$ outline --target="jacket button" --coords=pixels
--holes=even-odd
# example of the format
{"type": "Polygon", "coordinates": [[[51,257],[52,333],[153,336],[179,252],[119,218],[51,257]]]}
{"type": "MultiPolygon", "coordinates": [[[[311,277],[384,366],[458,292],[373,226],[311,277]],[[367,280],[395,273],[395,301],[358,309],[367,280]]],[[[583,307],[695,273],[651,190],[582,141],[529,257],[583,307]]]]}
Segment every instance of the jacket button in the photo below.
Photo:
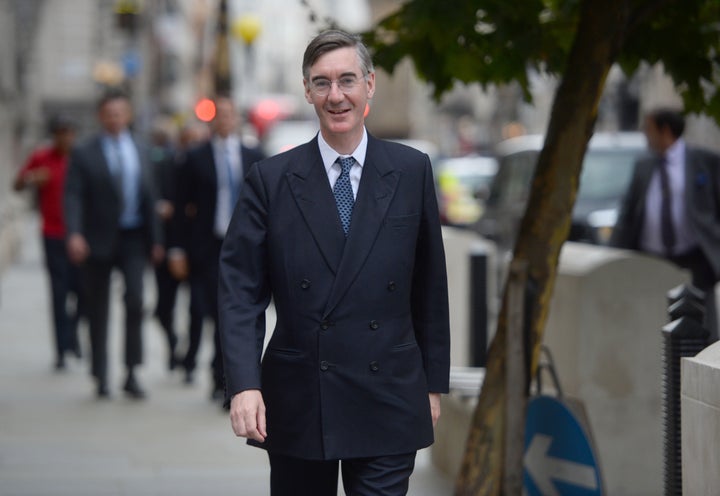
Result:
{"type": "Polygon", "coordinates": [[[390,281],[387,286],[388,291],[395,291],[396,289],[396,284],[394,281],[390,281]]]}
{"type": "Polygon", "coordinates": [[[322,321],[320,326],[322,330],[327,330],[330,326],[330,322],[326,320],[322,321]]]}
{"type": "Polygon", "coordinates": [[[370,329],[375,330],[376,330],[379,328],[379,324],[377,321],[373,320],[369,322],[369,325],[370,329]]]}
{"type": "Polygon", "coordinates": [[[327,371],[329,368],[329,363],[326,361],[321,361],[320,365],[320,369],[323,371],[327,371]]]}
{"type": "Polygon", "coordinates": [[[310,281],[307,279],[303,279],[300,284],[301,288],[304,289],[308,289],[310,286],[310,281]]]}
{"type": "Polygon", "coordinates": [[[372,372],[376,372],[379,371],[379,363],[376,361],[371,361],[369,365],[369,367],[372,372]]]}

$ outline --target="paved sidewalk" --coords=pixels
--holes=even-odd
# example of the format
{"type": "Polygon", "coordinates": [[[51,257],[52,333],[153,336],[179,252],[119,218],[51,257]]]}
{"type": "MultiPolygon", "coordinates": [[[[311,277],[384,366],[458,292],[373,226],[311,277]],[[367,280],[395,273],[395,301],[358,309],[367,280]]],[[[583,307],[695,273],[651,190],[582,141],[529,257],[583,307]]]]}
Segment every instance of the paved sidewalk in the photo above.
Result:
{"type": "MultiPolygon", "coordinates": [[[[150,396],[145,402],[134,402],[122,396],[121,327],[120,284],[113,287],[110,359],[112,401],[97,401],[88,371],[89,344],[85,327],[81,331],[85,356],[83,360],[70,359],[68,369],[61,373],[54,372],[47,285],[41,254],[36,216],[28,213],[20,259],[0,276],[0,494],[4,496],[51,495],[68,496],[173,495],[230,494],[246,496],[267,495],[269,471],[265,452],[248,446],[233,436],[226,413],[209,401],[211,336],[207,328],[201,348],[196,385],[184,386],[180,373],[172,374],[165,369],[166,357],[162,331],[154,320],[148,319],[145,326],[145,363],[138,376],[150,396]]],[[[452,494],[452,484],[430,464],[429,451],[424,449],[419,455],[409,494],[413,496],[442,496],[452,494]]],[[[148,302],[154,301],[154,280],[149,272],[146,282],[148,302]]],[[[180,303],[188,301],[183,293],[180,303]]],[[[147,304],[149,316],[153,305],[147,304]]]]}

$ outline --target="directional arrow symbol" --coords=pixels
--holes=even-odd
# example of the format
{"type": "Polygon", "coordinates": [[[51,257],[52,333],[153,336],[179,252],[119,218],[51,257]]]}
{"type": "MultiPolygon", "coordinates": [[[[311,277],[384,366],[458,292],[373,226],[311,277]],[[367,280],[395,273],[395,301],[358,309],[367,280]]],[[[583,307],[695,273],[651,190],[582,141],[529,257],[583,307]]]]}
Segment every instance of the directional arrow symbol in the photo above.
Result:
{"type": "Polygon", "coordinates": [[[533,480],[539,492],[544,496],[560,496],[560,492],[556,488],[552,479],[591,490],[598,490],[598,484],[595,467],[586,465],[559,458],[551,457],[547,453],[552,443],[552,437],[539,433],[534,435],[524,457],[524,464],[528,473],[533,480]]]}

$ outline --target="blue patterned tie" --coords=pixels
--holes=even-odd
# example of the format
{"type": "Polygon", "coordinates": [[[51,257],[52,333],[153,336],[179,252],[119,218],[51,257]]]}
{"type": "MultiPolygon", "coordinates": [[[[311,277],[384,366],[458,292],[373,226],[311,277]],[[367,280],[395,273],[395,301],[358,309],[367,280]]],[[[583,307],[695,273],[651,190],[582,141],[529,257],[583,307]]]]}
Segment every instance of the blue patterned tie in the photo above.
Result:
{"type": "Polygon", "coordinates": [[[350,169],[356,161],[351,157],[339,157],[336,162],[340,163],[341,169],[341,173],[334,186],[333,190],[340,218],[345,236],[348,234],[354,203],[354,198],[349,175],[350,169]]]}

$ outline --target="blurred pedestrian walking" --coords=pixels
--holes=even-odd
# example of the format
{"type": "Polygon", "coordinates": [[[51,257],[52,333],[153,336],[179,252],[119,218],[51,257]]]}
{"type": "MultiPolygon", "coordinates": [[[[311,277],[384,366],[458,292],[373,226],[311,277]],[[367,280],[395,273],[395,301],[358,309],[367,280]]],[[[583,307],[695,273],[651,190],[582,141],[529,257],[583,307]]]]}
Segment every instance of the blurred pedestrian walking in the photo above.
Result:
{"type": "Polygon", "coordinates": [[[693,285],[706,293],[705,306],[705,324],[715,341],[718,337],[718,322],[714,287],[720,276],[720,156],[712,152],[687,145],[682,136],[685,128],[685,119],[680,111],[667,108],[659,108],[646,113],[644,129],[651,155],[636,162],[633,178],[625,197],[611,240],[613,246],[642,251],[662,257],[691,272],[693,285]]]}
{"type": "MultiPolygon", "coordinates": [[[[156,210],[161,223],[164,239],[168,239],[168,229],[174,215],[174,208],[173,201],[175,194],[177,171],[176,155],[172,141],[171,130],[158,121],[151,132],[151,140],[150,159],[152,164],[157,195],[156,210]]],[[[169,370],[174,370],[176,365],[176,350],[178,338],[175,326],[174,313],[179,281],[169,273],[166,259],[155,265],[155,274],[157,297],[154,314],[165,333],[168,349],[167,365],[169,370]]]]}
{"type": "Polygon", "coordinates": [[[55,349],[55,369],[61,370],[66,368],[65,355],[70,353],[79,358],[81,353],[77,330],[82,308],[82,299],[77,268],[69,261],[65,246],[66,231],[63,213],[63,195],[69,154],[75,140],[76,124],[66,116],[58,115],[49,118],[48,129],[52,142],[35,150],[18,173],[14,182],[14,188],[17,192],[27,188],[34,188],[38,195],[40,213],[42,220],[42,233],[46,267],[50,282],[55,349]]]}
{"type": "Polygon", "coordinates": [[[108,383],[108,350],[109,304],[111,275],[114,267],[120,271],[124,279],[125,327],[125,341],[124,358],[127,374],[123,389],[133,399],[145,398],[145,394],[136,377],[135,368],[142,363],[143,276],[149,257],[156,263],[163,259],[160,225],[155,209],[155,196],[152,184],[152,170],[149,160],[147,147],[138,142],[128,129],[133,115],[127,95],[112,91],[105,94],[98,103],[97,114],[102,130],[73,151],[66,183],[65,212],[68,231],[67,248],[72,261],[82,266],[83,288],[86,296],[92,351],[92,372],[96,380],[98,397],[107,398],[110,394],[108,383]]]}
{"type": "MultiPolygon", "coordinates": [[[[167,243],[171,238],[171,229],[174,220],[179,214],[174,210],[177,199],[177,184],[180,165],[184,162],[188,150],[208,140],[209,132],[206,126],[198,122],[191,122],[184,125],[179,131],[177,144],[173,146],[169,130],[159,126],[153,130],[151,155],[155,174],[156,189],[158,193],[157,211],[162,223],[164,238],[167,243]]],[[[177,347],[180,340],[176,327],[175,312],[178,292],[181,284],[187,277],[178,278],[170,272],[167,258],[156,266],[155,271],[157,287],[157,300],[154,314],[165,332],[168,348],[168,369],[172,371],[183,362],[178,355],[177,347]]],[[[191,336],[199,335],[202,328],[205,311],[201,290],[197,287],[190,289],[190,296],[188,346],[197,348],[197,344],[192,344],[191,336]]],[[[190,377],[186,376],[186,382],[191,382],[190,377]]]]}
{"type": "MultiPolygon", "coordinates": [[[[213,336],[215,348],[212,364],[213,386],[211,398],[220,402],[224,397],[224,374],[219,342],[217,299],[219,252],[236,202],[246,174],[252,164],[264,158],[258,150],[244,145],[239,134],[240,118],[231,99],[224,97],[215,99],[216,114],[212,122],[212,136],[211,140],[188,152],[180,171],[176,211],[180,216],[176,225],[173,247],[168,255],[173,273],[180,277],[189,274],[192,288],[200,288],[201,295],[190,299],[201,299],[206,312],[214,322],[213,336]]],[[[201,339],[202,325],[191,325],[189,346],[183,361],[187,381],[191,383],[196,363],[196,357],[201,339]]]]}

